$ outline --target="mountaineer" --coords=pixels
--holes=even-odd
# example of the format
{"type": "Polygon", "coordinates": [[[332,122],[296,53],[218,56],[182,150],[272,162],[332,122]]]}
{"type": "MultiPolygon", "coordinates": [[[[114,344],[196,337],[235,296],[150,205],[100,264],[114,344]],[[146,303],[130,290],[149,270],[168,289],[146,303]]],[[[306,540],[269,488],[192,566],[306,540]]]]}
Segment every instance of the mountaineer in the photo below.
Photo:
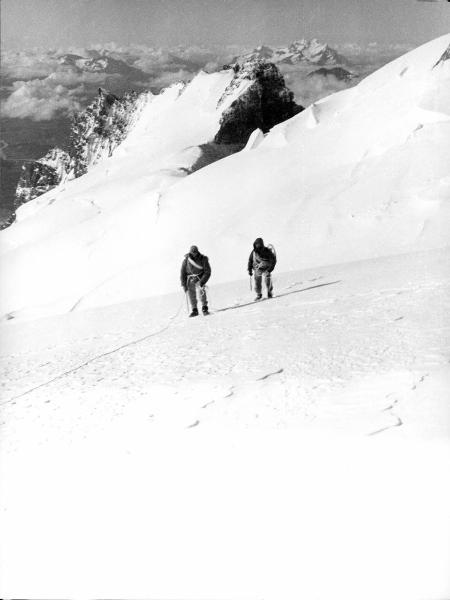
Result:
{"type": "Polygon", "coordinates": [[[273,286],[271,276],[272,271],[275,267],[277,260],[273,247],[265,246],[262,238],[257,238],[254,243],[252,252],[250,254],[248,262],[248,271],[250,278],[254,272],[254,276],[256,296],[255,300],[260,300],[262,297],[262,279],[264,276],[267,292],[267,297],[271,298],[273,294],[273,286]]]}
{"type": "Polygon", "coordinates": [[[198,316],[197,299],[197,291],[199,292],[202,308],[203,315],[209,315],[207,300],[207,296],[205,286],[211,275],[211,269],[208,258],[200,253],[197,246],[193,245],[190,249],[189,253],[185,255],[181,268],[181,284],[186,294],[188,294],[192,311],[190,317],[198,316]]]}

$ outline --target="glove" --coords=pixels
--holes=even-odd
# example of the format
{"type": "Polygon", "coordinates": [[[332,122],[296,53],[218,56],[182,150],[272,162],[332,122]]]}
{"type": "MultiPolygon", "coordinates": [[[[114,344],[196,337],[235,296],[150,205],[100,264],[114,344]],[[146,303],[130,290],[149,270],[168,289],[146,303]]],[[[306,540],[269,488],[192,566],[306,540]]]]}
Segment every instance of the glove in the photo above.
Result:
{"type": "Polygon", "coordinates": [[[253,275],[253,271],[252,270],[248,270],[248,273],[250,277],[253,275]]]}
{"type": "Polygon", "coordinates": [[[182,285],[182,287],[185,293],[187,292],[187,286],[186,285],[182,285]]]}

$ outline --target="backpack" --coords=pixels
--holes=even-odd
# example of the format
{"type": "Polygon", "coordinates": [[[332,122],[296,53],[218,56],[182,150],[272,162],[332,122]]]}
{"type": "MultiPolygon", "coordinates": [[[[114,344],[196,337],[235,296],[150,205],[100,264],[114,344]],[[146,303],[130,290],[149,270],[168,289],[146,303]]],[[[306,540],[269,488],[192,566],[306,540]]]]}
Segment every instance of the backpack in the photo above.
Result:
{"type": "Polygon", "coordinates": [[[277,258],[276,251],[273,245],[274,244],[267,244],[266,248],[267,247],[273,254],[276,262],[277,258]]]}

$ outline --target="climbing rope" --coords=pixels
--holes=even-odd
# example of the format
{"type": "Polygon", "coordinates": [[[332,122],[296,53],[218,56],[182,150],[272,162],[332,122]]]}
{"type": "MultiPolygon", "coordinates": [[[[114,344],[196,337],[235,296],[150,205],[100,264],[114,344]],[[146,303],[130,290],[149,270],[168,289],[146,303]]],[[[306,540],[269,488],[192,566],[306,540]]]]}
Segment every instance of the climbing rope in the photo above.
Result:
{"type": "Polygon", "coordinates": [[[169,329],[169,328],[179,315],[183,307],[184,301],[182,301],[177,311],[169,319],[166,325],[158,331],[149,334],[121,345],[113,349],[95,356],[85,361],[81,364],[65,371],[56,376],[51,379],[36,386],[1,403],[0,406],[8,404],[52,383],[80,370],[90,364],[105,357],[113,354],[133,345],[141,343],[146,340],[159,335],[169,329]]]}

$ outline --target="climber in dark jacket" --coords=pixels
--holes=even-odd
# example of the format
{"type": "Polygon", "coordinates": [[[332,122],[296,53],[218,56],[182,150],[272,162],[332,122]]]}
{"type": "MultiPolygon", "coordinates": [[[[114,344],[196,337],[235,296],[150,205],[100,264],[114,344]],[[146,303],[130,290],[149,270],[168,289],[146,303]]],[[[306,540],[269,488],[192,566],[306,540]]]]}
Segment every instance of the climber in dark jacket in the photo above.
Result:
{"type": "Polygon", "coordinates": [[[189,253],[185,255],[181,268],[181,284],[186,294],[187,291],[190,300],[192,311],[190,317],[198,316],[197,299],[197,290],[199,290],[200,299],[202,304],[202,311],[204,315],[208,315],[208,308],[206,291],[205,286],[211,275],[211,269],[208,258],[200,253],[197,246],[193,245],[190,249],[189,253]]]}
{"type": "Polygon", "coordinates": [[[260,300],[262,297],[262,278],[264,275],[267,291],[267,297],[271,298],[273,294],[273,286],[271,278],[271,273],[275,267],[276,263],[276,257],[274,253],[271,249],[265,246],[262,238],[257,238],[254,243],[252,252],[250,254],[248,262],[248,272],[251,277],[254,271],[255,290],[257,294],[255,300],[260,300]]]}

